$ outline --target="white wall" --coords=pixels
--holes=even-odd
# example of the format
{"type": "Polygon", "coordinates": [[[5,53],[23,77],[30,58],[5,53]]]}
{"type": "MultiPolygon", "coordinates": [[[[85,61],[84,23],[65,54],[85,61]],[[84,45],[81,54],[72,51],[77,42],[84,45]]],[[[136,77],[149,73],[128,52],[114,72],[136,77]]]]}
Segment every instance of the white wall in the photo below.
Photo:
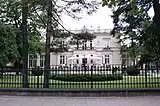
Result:
{"type": "MultiPolygon", "coordinates": [[[[65,62],[66,61],[65,64],[69,64],[70,63],[68,59],[70,57],[74,55],[80,55],[78,56],[87,55],[96,55],[102,58],[102,61],[99,63],[101,64],[105,62],[104,60],[105,56],[105,55],[109,55],[110,59],[110,64],[121,64],[120,46],[121,45],[117,43],[118,40],[114,38],[108,33],[95,33],[96,37],[92,42],[93,42],[93,48],[94,46],[95,50],[74,50],[74,47],[76,47],[76,46],[72,46],[72,52],[67,52],[60,54],[56,56],[52,54],[51,59],[51,61],[52,65],[56,65],[60,64],[60,55],[65,55],[65,62]],[[105,48],[105,40],[103,39],[109,39],[109,46],[111,49],[109,50],[105,50],[104,52],[103,48],[105,48]],[[67,59],[67,62],[66,60],[67,59]]],[[[90,44],[88,41],[87,46],[91,45],[90,44]]]]}
{"type": "Polygon", "coordinates": [[[114,51],[116,52],[113,52],[112,60],[112,64],[121,64],[121,56],[119,51],[114,51]]]}
{"type": "Polygon", "coordinates": [[[51,67],[53,65],[58,65],[58,55],[54,53],[51,53],[50,56],[50,63],[51,67]]]}
{"type": "MultiPolygon", "coordinates": [[[[111,41],[111,35],[110,37],[109,33],[97,33],[94,35],[98,36],[93,40],[94,47],[97,48],[101,48],[105,47],[105,43],[104,38],[106,39],[110,39],[111,41]]],[[[110,41],[109,40],[109,42],[110,42],[110,41]]]]}
{"type": "Polygon", "coordinates": [[[51,60],[53,64],[51,65],[59,65],[60,63],[60,56],[63,55],[65,56],[65,64],[68,64],[68,58],[72,56],[73,54],[73,52],[63,52],[65,53],[54,54],[53,52],[51,60]]]}

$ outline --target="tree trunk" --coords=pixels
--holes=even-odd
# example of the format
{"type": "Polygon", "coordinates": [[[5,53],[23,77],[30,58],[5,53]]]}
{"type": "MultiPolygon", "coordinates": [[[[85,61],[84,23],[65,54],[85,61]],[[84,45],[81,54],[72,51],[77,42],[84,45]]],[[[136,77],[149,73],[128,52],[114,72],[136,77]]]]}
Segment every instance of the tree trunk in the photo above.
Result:
{"type": "Polygon", "coordinates": [[[27,0],[22,0],[22,28],[23,42],[23,86],[24,88],[28,88],[29,87],[28,84],[28,38],[27,25],[27,21],[28,9],[28,5],[27,0]]]}
{"type": "MultiPolygon", "coordinates": [[[[159,31],[160,25],[160,5],[159,0],[153,0],[153,4],[154,14],[153,23],[154,21],[155,27],[156,27],[154,32],[155,32],[157,38],[156,38],[158,42],[156,42],[157,46],[156,50],[156,54],[159,54],[160,53],[160,45],[159,47],[160,43],[160,34],[159,36],[160,30],[159,31]]],[[[159,60],[159,55],[158,56],[157,60],[158,58],[159,60]]]]}
{"type": "MultiPolygon", "coordinates": [[[[17,52],[18,50],[20,57],[20,58],[15,61],[14,66],[14,67],[20,71],[20,69],[23,68],[19,66],[21,66],[21,63],[20,63],[22,60],[21,56],[22,58],[23,56],[22,50],[21,46],[20,46],[23,39],[22,39],[20,34],[18,32],[16,35],[16,43],[18,46],[17,52]]],[[[18,21],[18,17],[17,15],[18,13],[18,9],[16,9],[16,14],[15,12],[14,20],[16,28],[23,32],[22,27],[22,23],[19,27],[18,21]]]]}
{"type": "Polygon", "coordinates": [[[49,0],[48,5],[48,12],[47,10],[48,14],[47,27],[46,41],[45,52],[45,60],[44,75],[44,88],[49,88],[49,76],[50,62],[50,38],[52,35],[52,26],[51,28],[52,20],[52,0],[49,0]]]}
{"type": "Polygon", "coordinates": [[[157,25],[160,26],[160,19],[159,21],[160,17],[160,5],[159,0],[153,0],[153,4],[154,14],[153,22],[154,21],[157,27],[157,25]]]}

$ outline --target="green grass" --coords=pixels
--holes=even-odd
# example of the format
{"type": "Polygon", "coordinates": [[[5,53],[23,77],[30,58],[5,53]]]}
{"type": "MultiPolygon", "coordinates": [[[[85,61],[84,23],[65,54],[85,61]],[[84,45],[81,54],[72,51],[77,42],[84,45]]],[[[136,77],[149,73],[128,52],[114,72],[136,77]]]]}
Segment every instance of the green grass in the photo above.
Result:
{"type": "MultiPolygon", "coordinates": [[[[94,81],[93,83],[89,82],[79,82],[63,81],[53,80],[49,80],[50,84],[50,88],[91,88],[92,85],[94,89],[95,88],[147,88],[160,88],[160,78],[147,78],[147,82],[145,78],[139,78],[131,77],[129,78],[123,78],[123,80],[109,81],[100,81],[102,82],[94,81]]],[[[2,78],[0,78],[0,88],[22,88],[23,85],[22,76],[5,76],[2,78]]],[[[43,77],[39,77],[39,79],[38,81],[38,77],[32,76],[30,76],[28,77],[29,81],[29,87],[32,88],[43,88],[43,77]]]]}

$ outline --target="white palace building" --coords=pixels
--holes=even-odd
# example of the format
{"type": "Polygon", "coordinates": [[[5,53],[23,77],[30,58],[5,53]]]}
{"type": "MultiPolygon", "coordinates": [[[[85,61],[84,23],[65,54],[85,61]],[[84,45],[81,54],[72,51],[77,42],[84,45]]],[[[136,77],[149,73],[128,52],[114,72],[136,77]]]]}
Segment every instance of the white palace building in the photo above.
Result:
{"type": "MultiPolygon", "coordinates": [[[[127,60],[126,56],[124,61],[120,53],[120,49],[121,45],[117,43],[118,41],[119,40],[110,35],[110,30],[102,29],[90,30],[85,28],[85,27],[81,30],[73,30],[70,32],[78,33],[82,31],[83,30],[87,30],[90,33],[92,33],[97,36],[96,37],[94,40],[85,42],[86,43],[82,45],[77,48],[76,49],[76,45],[71,46],[71,48],[69,52],[60,53],[60,54],[51,53],[50,56],[50,64],[51,66],[60,65],[68,65],[73,64],[80,65],[82,64],[82,60],[83,58],[87,58],[87,64],[97,64],[95,65],[110,64],[119,65],[123,63],[124,64],[126,64],[128,59],[127,60]]],[[[44,67],[44,55],[39,55],[35,56],[29,55],[29,68],[31,68],[37,65],[37,66],[44,67]]]]}

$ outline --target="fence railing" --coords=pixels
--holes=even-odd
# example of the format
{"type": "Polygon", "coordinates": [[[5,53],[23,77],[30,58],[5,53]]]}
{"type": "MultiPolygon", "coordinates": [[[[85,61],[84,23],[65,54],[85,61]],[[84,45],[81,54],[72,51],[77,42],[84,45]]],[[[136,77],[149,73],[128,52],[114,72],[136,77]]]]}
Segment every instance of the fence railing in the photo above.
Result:
{"type": "MultiPolygon", "coordinates": [[[[49,70],[39,69],[38,68],[32,69],[28,69],[28,82],[28,87],[31,88],[44,88],[44,83],[46,79],[43,74],[47,71],[49,76],[47,77],[48,83],[49,88],[59,88],[70,89],[74,88],[78,89],[83,88],[99,88],[99,89],[103,88],[107,89],[108,88],[159,88],[160,86],[160,71],[157,69],[143,68],[131,68],[122,66],[112,65],[113,66],[99,67],[94,66],[90,67],[55,67],[49,70]]],[[[23,78],[24,77],[23,72],[27,70],[15,69],[0,69],[0,88],[23,88],[24,83],[23,78]]]]}

